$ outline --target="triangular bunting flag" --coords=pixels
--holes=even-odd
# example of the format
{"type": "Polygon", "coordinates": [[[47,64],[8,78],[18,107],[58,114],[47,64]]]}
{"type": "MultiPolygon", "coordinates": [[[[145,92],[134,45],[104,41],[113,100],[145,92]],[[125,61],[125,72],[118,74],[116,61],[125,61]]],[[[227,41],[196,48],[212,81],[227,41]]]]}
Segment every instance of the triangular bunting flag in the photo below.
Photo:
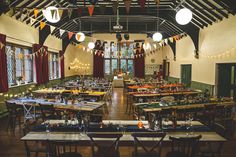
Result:
{"type": "Polygon", "coordinates": [[[39,11],[38,9],[34,9],[34,17],[37,18],[39,11]]]}
{"type": "Polygon", "coordinates": [[[118,3],[117,2],[113,2],[112,6],[113,12],[115,15],[117,12],[118,3]]]}
{"type": "Polygon", "coordinates": [[[36,21],[36,19],[30,17],[30,21],[31,27],[36,21]]]}
{"type": "Polygon", "coordinates": [[[160,4],[160,0],[155,0],[155,1],[158,7],[160,4]]]}
{"type": "Polygon", "coordinates": [[[164,39],[165,44],[169,45],[168,44],[168,39],[164,39]]]}
{"type": "Polygon", "coordinates": [[[20,20],[23,21],[27,16],[28,15],[22,14],[21,15],[20,20]]]}
{"type": "Polygon", "coordinates": [[[51,11],[50,9],[52,19],[54,19],[54,17],[57,17],[56,12],[57,14],[57,10],[52,9],[51,11]]]}
{"type": "Polygon", "coordinates": [[[71,18],[72,14],[73,9],[72,11],[72,9],[68,9],[68,17],[71,18]]]}
{"type": "Polygon", "coordinates": [[[59,15],[61,17],[62,17],[63,11],[63,9],[58,9],[59,15]]]}
{"type": "Polygon", "coordinates": [[[2,49],[4,45],[1,41],[0,45],[0,49],[2,49]]]}
{"type": "Polygon", "coordinates": [[[74,33],[72,32],[68,32],[68,36],[70,40],[71,39],[74,33]]]}
{"type": "Polygon", "coordinates": [[[78,12],[79,16],[82,16],[83,8],[78,8],[78,12]]]}
{"type": "Polygon", "coordinates": [[[94,11],[94,5],[90,5],[89,7],[88,5],[88,11],[90,16],[92,16],[94,11]]]}
{"type": "Polygon", "coordinates": [[[76,34],[76,36],[77,38],[75,39],[80,40],[81,35],[80,34],[76,34]]]}
{"type": "Polygon", "coordinates": [[[139,3],[141,7],[141,9],[144,9],[146,1],[147,0],[139,0],[139,3]]]}
{"type": "Polygon", "coordinates": [[[131,0],[124,0],[124,4],[126,9],[126,13],[129,14],[131,2],[131,0]]]}
{"type": "Polygon", "coordinates": [[[65,30],[60,29],[59,32],[60,33],[60,37],[62,37],[65,32],[65,30]]]}
{"type": "Polygon", "coordinates": [[[170,36],[169,40],[172,44],[173,42],[173,38],[171,37],[170,36]]]}
{"type": "Polygon", "coordinates": [[[15,12],[14,8],[11,8],[8,12],[7,14],[10,16],[13,16],[15,12]]]}
{"type": "Polygon", "coordinates": [[[40,22],[40,30],[42,30],[46,25],[46,23],[44,22],[40,22]]]}
{"type": "Polygon", "coordinates": [[[55,27],[50,25],[50,32],[52,33],[55,29],[55,27]]]}
{"type": "Polygon", "coordinates": [[[84,47],[81,45],[76,46],[80,49],[82,49],[84,47]]]}

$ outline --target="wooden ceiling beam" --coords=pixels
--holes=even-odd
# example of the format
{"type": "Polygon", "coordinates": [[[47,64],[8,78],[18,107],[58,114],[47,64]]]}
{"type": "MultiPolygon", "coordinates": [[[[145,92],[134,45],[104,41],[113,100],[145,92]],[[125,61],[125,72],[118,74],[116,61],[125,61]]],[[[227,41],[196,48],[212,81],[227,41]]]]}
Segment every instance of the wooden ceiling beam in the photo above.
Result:
{"type": "Polygon", "coordinates": [[[234,11],[231,10],[228,6],[223,3],[222,2],[222,1],[217,0],[213,0],[215,3],[225,9],[227,12],[232,14],[233,15],[234,15],[234,11]]]}
{"type": "Polygon", "coordinates": [[[201,7],[206,10],[213,16],[220,20],[222,20],[222,17],[220,16],[210,9],[205,5],[201,2],[203,1],[196,0],[198,1],[191,1],[197,4],[201,7]]]}
{"type": "Polygon", "coordinates": [[[228,18],[228,14],[227,14],[213,4],[207,0],[204,0],[206,1],[202,1],[213,9],[215,10],[220,14],[226,18],[228,18]]]}

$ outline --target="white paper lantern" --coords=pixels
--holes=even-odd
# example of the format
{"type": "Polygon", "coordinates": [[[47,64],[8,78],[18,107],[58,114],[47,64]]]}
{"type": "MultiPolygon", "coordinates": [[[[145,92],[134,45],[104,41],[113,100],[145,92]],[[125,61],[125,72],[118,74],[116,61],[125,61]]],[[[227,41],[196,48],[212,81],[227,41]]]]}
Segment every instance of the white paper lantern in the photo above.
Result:
{"type": "Polygon", "coordinates": [[[154,33],[152,37],[154,39],[152,40],[158,42],[162,40],[162,34],[158,32],[154,33]]]}
{"type": "Polygon", "coordinates": [[[51,23],[56,23],[60,21],[60,17],[59,13],[58,8],[54,6],[49,6],[51,7],[48,7],[44,10],[42,10],[43,14],[43,15],[46,19],[48,21],[51,23]]]}
{"type": "Polygon", "coordinates": [[[95,45],[95,43],[93,42],[89,42],[88,45],[89,49],[94,49],[95,45]]]}
{"type": "Polygon", "coordinates": [[[176,14],[176,17],[175,17],[178,24],[182,25],[186,25],[187,24],[191,21],[192,17],[192,11],[186,8],[182,8],[184,9],[180,9],[176,14]]]}
{"type": "Polygon", "coordinates": [[[80,32],[76,34],[76,40],[80,42],[83,42],[85,39],[85,34],[82,32],[80,32]]]}

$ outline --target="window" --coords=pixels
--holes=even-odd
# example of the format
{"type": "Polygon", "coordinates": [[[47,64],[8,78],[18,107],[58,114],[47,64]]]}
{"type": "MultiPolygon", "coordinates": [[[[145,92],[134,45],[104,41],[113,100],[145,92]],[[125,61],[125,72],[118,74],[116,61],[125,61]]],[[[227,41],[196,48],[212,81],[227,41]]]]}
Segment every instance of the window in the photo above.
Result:
{"type": "Polygon", "coordinates": [[[106,44],[105,45],[105,54],[104,56],[105,60],[104,65],[105,63],[105,74],[108,75],[114,74],[115,72],[119,70],[123,72],[128,72],[129,74],[133,74],[133,61],[134,55],[133,55],[135,43],[131,43],[128,45],[126,45],[126,43],[119,44],[119,45],[113,42],[111,42],[110,45],[106,44]],[[117,50],[120,49],[120,52],[117,50]]]}
{"type": "Polygon", "coordinates": [[[31,49],[26,47],[15,45],[7,44],[6,48],[7,60],[8,81],[9,86],[12,86],[18,84],[33,82],[33,64],[32,53],[31,49]]]}
{"type": "Polygon", "coordinates": [[[55,53],[49,52],[48,56],[49,54],[49,79],[55,79],[59,78],[59,60],[58,53],[55,53]]]}

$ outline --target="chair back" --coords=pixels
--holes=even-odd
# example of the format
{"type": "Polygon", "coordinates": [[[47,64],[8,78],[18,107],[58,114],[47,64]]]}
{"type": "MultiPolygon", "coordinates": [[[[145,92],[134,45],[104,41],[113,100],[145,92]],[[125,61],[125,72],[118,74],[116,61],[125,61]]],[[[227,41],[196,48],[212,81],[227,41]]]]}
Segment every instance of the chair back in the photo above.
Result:
{"type": "Polygon", "coordinates": [[[170,136],[169,138],[172,142],[172,151],[175,152],[179,152],[186,156],[190,157],[194,157],[197,152],[199,140],[200,140],[202,136],[200,135],[196,136],[182,137],[174,137],[170,136]]]}
{"type": "Polygon", "coordinates": [[[68,142],[62,141],[53,141],[49,142],[49,151],[48,149],[49,155],[51,157],[76,157],[74,156],[78,157],[82,157],[82,156],[79,152],[79,143],[77,142],[72,142],[72,141],[70,142],[66,141],[68,142]]]}
{"type": "Polygon", "coordinates": [[[141,133],[136,132],[138,133],[134,133],[130,134],[134,137],[134,157],[138,157],[139,155],[138,148],[141,147],[144,152],[145,156],[150,156],[148,157],[157,156],[161,156],[161,152],[162,142],[164,138],[166,135],[166,133],[156,133],[158,132],[152,133],[141,133]]]}
{"type": "Polygon", "coordinates": [[[53,105],[51,104],[39,104],[42,116],[43,120],[46,120],[47,118],[47,116],[48,114],[53,115],[55,114],[55,109],[53,105]]]}
{"type": "Polygon", "coordinates": [[[5,102],[8,113],[12,116],[13,116],[17,114],[17,107],[15,103],[11,103],[7,101],[5,102]]]}
{"type": "Polygon", "coordinates": [[[90,138],[92,151],[92,157],[105,157],[103,156],[110,157],[118,157],[119,155],[119,141],[120,139],[123,135],[120,133],[89,133],[86,135],[90,138]],[[97,148],[97,151],[95,151],[95,148],[97,148]]]}
{"type": "Polygon", "coordinates": [[[213,126],[213,130],[218,134],[224,137],[225,137],[226,133],[226,128],[222,125],[218,123],[214,123],[213,126]]]}

